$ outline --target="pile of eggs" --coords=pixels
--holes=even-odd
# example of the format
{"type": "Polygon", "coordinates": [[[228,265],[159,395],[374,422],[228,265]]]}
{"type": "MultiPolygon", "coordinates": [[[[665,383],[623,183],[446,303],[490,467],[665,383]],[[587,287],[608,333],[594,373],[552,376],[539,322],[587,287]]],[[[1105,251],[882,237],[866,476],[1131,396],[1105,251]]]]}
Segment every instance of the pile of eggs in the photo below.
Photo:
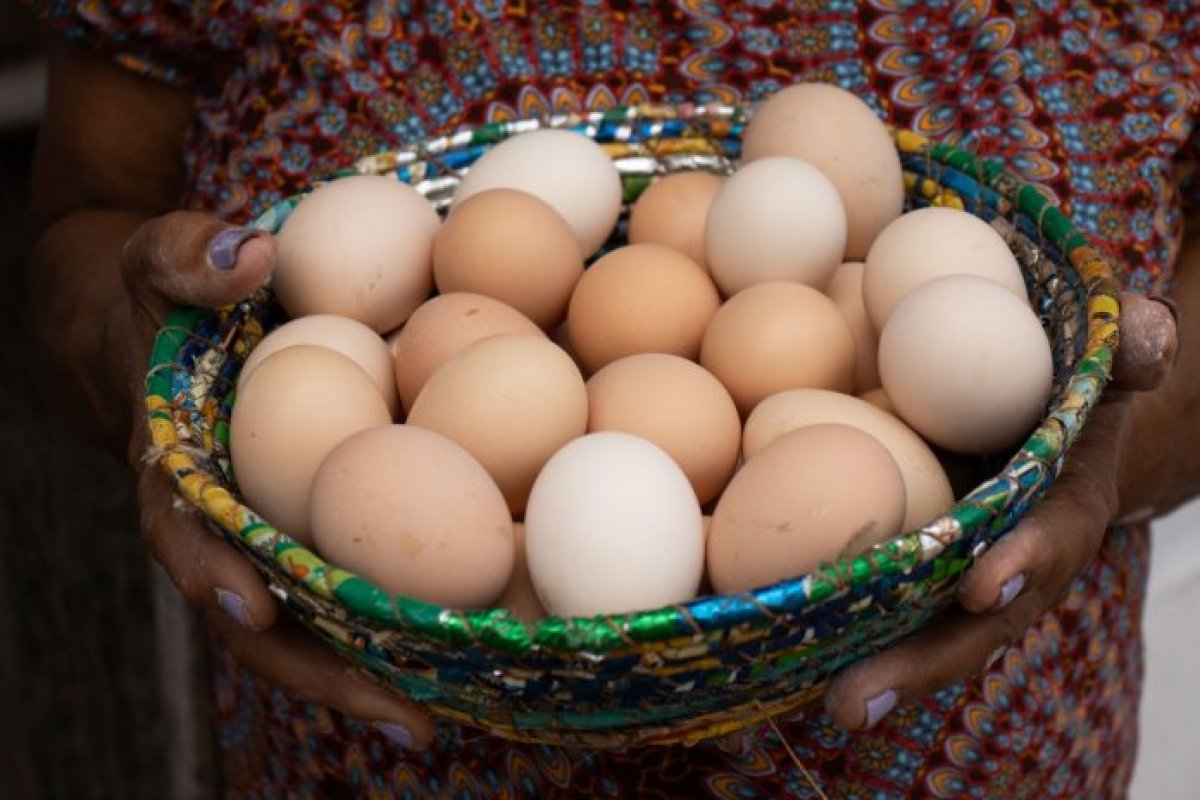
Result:
{"type": "Polygon", "coordinates": [[[903,213],[904,183],[889,132],[860,99],[827,85],[799,84],[770,98],[746,127],[743,165],[729,177],[697,171],[659,177],[629,211],[628,243],[586,264],[610,237],[622,212],[620,175],[601,146],[573,131],[538,130],[507,139],[480,158],[460,183],[444,222],[420,193],[394,178],[360,175],[323,185],[301,200],[277,235],[278,260],[271,287],[292,319],[265,337],[243,365],[231,422],[231,456],[240,490],[250,506],[276,527],[387,591],[455,608],[507,607],[524,619],[633,612],[686,601],[703,591],[740,592],[799,575],[914,529],[945,511],[955,499],[939,454],[995,454],[1017,445],[1043,415],[1052,388],[1052,355],[1013,254],[993,227],[965,212],[937,206],[903,213]]]}

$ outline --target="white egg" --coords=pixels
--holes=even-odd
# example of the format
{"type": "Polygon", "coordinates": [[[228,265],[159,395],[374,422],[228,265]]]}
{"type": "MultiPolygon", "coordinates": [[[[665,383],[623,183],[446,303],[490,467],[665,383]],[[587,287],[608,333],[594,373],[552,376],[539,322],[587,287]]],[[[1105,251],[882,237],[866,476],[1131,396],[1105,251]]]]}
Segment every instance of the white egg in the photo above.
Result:
{"type": "Polygon", "coordinates": [[[710,273],[724,295],[730,296],[754,284],[770,281],[795,281],[822,291],[844,256],[848,225],[842,200],[834,184],[814,166],[797,158],[771,157],[744,166],[727,181],[714,198],[707,218],[705,245],[710,273]]]}
{"type": "Polygon", "coordinates": [[[526,551],[532,582],[547,612],[563,617],[634,612],[687,601],[696,595],[704,569],[705,534],[702,513],[687,477],[666,452],[648,441],[623,432],[600,432],[578,438],[558,451],[547,463],[534,484],[525,515],[526,551]]]}
{"type": "Polygon", "coordinates": [[[534,195],[553,208],[566,220],[579,241],[583,256],[590,256],[603,244],[615,227],[621,209],[622,189],[620,177],[610,158],[600,146],[586,136],[566,130],[542,129],[516,136],[498,144],[474,163],[456,190],[453,201],[455,205],[480,192],[502,188],[519,190],[534,195]]]}

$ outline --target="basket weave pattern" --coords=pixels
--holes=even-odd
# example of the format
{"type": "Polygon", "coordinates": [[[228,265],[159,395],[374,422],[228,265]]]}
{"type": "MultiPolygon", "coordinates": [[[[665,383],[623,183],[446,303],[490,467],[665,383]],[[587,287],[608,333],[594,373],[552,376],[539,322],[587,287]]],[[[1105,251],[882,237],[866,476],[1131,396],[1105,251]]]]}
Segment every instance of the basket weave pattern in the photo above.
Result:
{"type": "MultiPolygon", "coordinates": [[[[358,576],[330,565],[274,528],[240,502],[228,456],[228,424],[238,369],[251,349],[284,316],[267,290],[220,312],[178,307],[158,336],[147,383],[146,406],[152,441],[179,491],[259,567],[276,595],[313,631],[395,689],[440,714],[514,740],[600,747],[699,741],[798,707],[818,697],[833,672],[916,630],[952,601],[956,581],[982,551],[1007,532],[1051,484],[1109,377],[1118,335],[1117,292],[1111,268],[1035,187],[1021,183],[998,164],[899,130],[893,136],[904,167],[909,208],[932,204],[962,208],[988,220],[1003,234],[1022,266],[1034,306],[1054,345],[1055,389],[1046,418],[996,476],[974,489],[945,515],[865,554],[755,592],[706,598],[644,613],[586,619],[549,619],[528,627],[504,610],[462,612],[387,594],[358,576]]],[[[462,173],[497,141],[539,126],[567,127],[602,143],[620,171],[628,204],[658,175],[697,168],[727,174],[737,163],[747,111],[730,107],[640,107],[493,125],[362,160],[348,174],[390,174],[419,188],[439,210],[445,210],[462,173]]],[[[299,197],[282,202],[254,223],[276,232],[299,197]]],[[[624,222],[611,243],[623,238],[624,222]]]]}

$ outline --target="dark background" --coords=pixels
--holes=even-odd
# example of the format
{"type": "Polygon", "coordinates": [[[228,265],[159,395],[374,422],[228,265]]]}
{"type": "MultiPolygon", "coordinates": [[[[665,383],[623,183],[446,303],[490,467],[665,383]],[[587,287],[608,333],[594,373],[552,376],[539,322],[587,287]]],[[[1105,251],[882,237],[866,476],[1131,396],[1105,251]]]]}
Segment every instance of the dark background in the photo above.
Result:
{"type": "MultiPolygon", "coordinates": [[[[29,798],[167,798],[166,734],[154,631],[151,569],[138,536],[130,476],[123,466],[66,430],[41,407],[31,381],[37,357],[28,341],[23,270],[29,239],[24,221],[29,169],[37,128],[33,122],[0,126],[0,518],[0,797],[10,800],[29,798]]],[[[37,59],[41,33],[37,26],[8,0],[0,0],[0,73],[37,59]]]]}

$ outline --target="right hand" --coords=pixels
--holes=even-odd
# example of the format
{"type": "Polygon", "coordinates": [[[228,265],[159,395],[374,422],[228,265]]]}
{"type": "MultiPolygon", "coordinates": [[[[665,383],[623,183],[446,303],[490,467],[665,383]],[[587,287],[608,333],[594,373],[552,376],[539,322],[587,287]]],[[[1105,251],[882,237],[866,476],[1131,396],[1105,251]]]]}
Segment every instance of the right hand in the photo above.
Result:
{"type": "Polygon", "coordinates": [[[289,618],[280,615],[278,604],[249,560],[205,526],[198,511],[181,506],[168,477],[157,462],[146,463],[148,437],[142,411],[146,368],[154,337],[174,303],[213,308],[239,301],[265,283],[275,263],[275,243],[269,235],[230,226],[209,215],[192,212],[174,212],[148,221],[135,231],[122,253],[122,271],[134,341],[129,342],[134,413],[127,459],[137,473],[141,531],[152,553],[187,599],[208,610],[210,619],[223,644],[242,665],[283,690],[363,721],[401,726],[408,736],[392,727],[384,728],[392,738],[421,749],[432,739],[432,723],[424,714],[372,681],[289,618]]]}

